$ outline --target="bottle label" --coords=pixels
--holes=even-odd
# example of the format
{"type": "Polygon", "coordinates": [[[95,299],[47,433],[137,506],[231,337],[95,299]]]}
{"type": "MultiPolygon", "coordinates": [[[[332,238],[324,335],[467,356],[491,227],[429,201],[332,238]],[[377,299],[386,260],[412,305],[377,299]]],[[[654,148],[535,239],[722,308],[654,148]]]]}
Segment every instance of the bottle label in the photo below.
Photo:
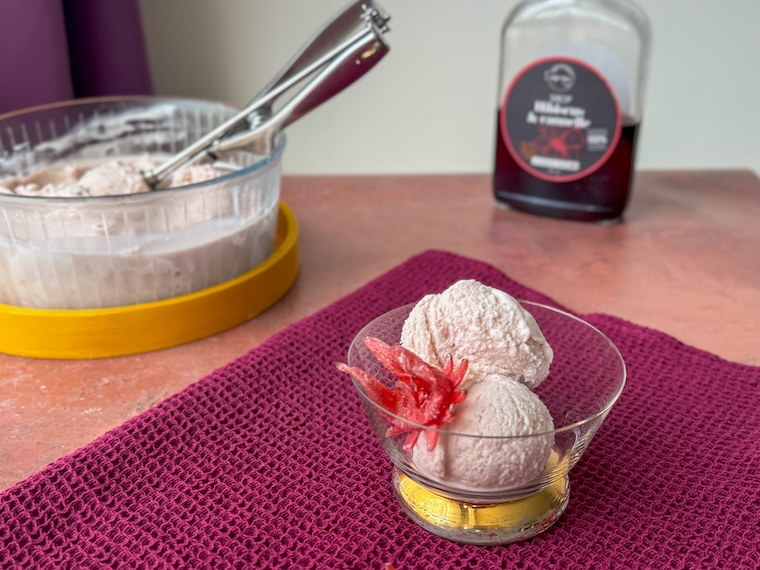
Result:
{"type": "Polygon", "coordinates": [[[566,182],[580,179],[592,173],[605,163],[614,150],[621,135],[622,119],[619,105],[611,87],[602,75],[589,65],[578,60],[565,57],[545,59],[534,62],[519,72],[505,92],[500,111],[500,131],[508,150],[514,159],[522,168],[541,179],[553,182],[566,182]]]}

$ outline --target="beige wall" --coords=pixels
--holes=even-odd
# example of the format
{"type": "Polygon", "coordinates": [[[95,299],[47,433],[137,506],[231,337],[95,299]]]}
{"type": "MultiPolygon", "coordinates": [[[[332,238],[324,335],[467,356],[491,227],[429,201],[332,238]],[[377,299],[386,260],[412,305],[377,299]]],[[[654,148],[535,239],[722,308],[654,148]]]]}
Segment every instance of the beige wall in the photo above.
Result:
{"type": "MultiPolygon", "coordinates": [[[[287,129],[290,140],[283,165],[287,174],[485,172],[491,169],[496,104],[498,45],[501,22],[515,1],[489,0],[377,0],[391,15],[390,54],[362,80],[287,129]]],[[[760,31],[760,0],[638,0],[652,21],[654,41],[638,161],[639,168],[751,168],[760,173],[760,31]]],[[[344,5],[344,0],[141,0],[141,5],[155,86],[158,94],[219,99],[242,106],[264,85],[318,27],[344,5]]]]}

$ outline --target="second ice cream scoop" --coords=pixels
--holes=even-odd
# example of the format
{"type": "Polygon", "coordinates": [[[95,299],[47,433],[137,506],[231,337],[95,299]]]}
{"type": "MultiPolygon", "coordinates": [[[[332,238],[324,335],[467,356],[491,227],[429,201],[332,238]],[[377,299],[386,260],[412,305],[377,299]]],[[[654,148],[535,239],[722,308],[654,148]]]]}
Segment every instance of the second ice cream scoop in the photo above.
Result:
{"type": "Polygon", "coordinates": [[[554,423],[549,411],[539,398],[522,384],[508,378],[491,376],[472,386],[463,402],[457,405],[453,419],[439,434],[437,445],[431,450],[420,439],[413,451],[412,461],[419,470],[434,479],[461,487],[477,489],[491,489],[516,487],[531,481],[543,471],[552,449],[554,423]]]}

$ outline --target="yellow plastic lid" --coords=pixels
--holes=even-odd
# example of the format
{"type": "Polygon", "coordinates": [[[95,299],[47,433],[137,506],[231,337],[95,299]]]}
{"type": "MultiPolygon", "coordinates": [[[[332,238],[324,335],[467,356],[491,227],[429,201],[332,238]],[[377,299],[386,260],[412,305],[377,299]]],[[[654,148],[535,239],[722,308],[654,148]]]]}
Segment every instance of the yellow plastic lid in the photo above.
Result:
{"type": "Polygon", "coordinates": [[[158,350],[194,341],[233,327],[252,318],[271,306],[285,294],[295,281],[299,268],[298,241],[298,226],[293,211],[281,201],[274,252],[265,262],[236,278],[197,292],[155,302],[111,308],[72,310],[33,309],[0,304],[0,352],[19,356],[54,359],[83,359],[112,357],[158,350]]]}

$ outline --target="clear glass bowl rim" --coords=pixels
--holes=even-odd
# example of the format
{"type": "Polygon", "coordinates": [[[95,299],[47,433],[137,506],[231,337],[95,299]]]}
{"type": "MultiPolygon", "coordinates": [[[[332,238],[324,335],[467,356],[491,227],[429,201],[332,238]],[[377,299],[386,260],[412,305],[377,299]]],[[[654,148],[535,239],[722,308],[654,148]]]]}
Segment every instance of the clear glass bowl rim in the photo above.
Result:
{"type": "MultiPolygon", "coordinates": [[[[429,427],[409,420],[393,413],[371,399],[357,380],[350,374],[351,380],[362,398],[385,415],[399,420],[418,429],[446,434],[452,436],[482,439],[505,440],[518,440],[539,437],[572,431],[593,422],[597,419],[605,416],[620,397],[627,381],[627,368],[619,350],[611,340],[597,328],[584,320],[565,311],[544,304],[518,299],[520,305],[526,305],[548,310],[572,319],[591,329],[603,339],[611,348],[621,364],[621,380],[619,386],[610,400],[604,408],[585,418],[576,422],[548,431],[519,435],[482,435],[454,432],[445,429],[429,427]]],[[[375,318],[362,328],[349,345],[349,355],[362,337],[366,336],[363,332],[377,321],[384,318],[390,312],[412,307],[417,303],[410,303],[391,310],[375,318]]]]}
{"type": "MultiPolygon", "coordinates": [[[[75,108],[79,106],[92,106],[104,103],[133,102],[160,103],[181,103],[223,105],[234,111],[234,107],[223,102],[203,99],[168,97],[137,96],[115,97],[95,97],[70,100],[26,108],[0,115],[0,128],[5,121],[12,119],[22,119],[27,115],[52,109],[65,108],[75,108]]],[[[103,204],[127,201],[138,201],[157,196],[157,192],[142,192],[144,193],[99,196],[65,197],[35,196],[21,196],[9,194],[0,194],[0,204],[6,200],[10,203],[42,204],[46,202],[53,204],[99,203],[103,204]]],[[[250,165],[212,179],[167,189],[160,190],[161,194],[174,194],[204,187],[212,187],[222,182],[230,181],[262,169],[275,160],[283,153],[287,140],[285,133],[281,132],[277,135],[275,148],[267,155],[250,165]]]]}

